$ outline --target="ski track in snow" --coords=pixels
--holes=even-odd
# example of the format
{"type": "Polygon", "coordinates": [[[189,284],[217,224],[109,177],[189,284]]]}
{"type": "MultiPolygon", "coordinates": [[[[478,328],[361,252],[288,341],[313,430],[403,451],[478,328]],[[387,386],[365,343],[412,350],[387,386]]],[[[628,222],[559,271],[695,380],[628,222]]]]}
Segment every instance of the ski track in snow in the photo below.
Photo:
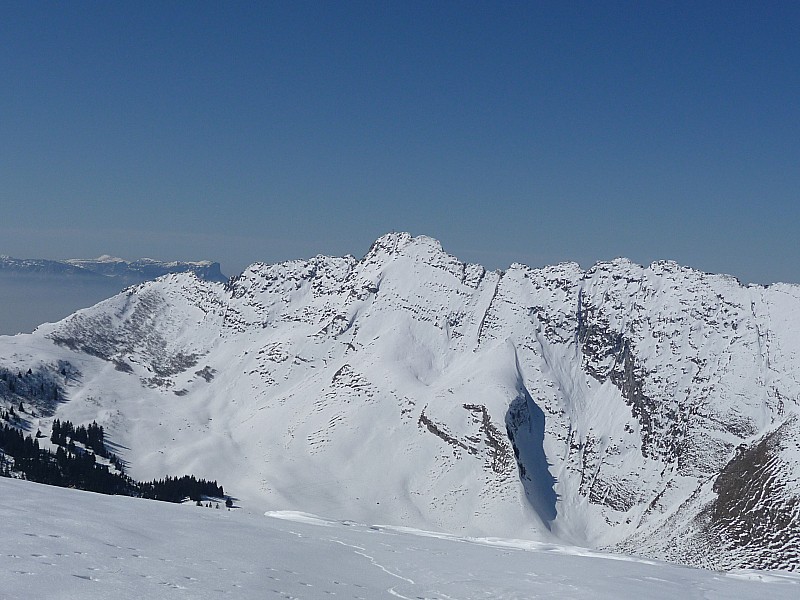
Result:
{"type": "Polygon", "coordinates": [[[0,479],[0,598],[139,600],[143,598],[195,598],[356,599],[402,598],[407,600],[532,599],[617,599],[632,598],[704,600],[798,598],[800,577],[784,573],[744,571],[727,574],[635,559],[607,561],[601,553],[582,554],[578,550],[546,544],[524,546],[519,541],[464,539],[449,535],[332,521],[297,513],[282,513],[280,517],[165,503],[56,488],[10,479],[0,479]]]}

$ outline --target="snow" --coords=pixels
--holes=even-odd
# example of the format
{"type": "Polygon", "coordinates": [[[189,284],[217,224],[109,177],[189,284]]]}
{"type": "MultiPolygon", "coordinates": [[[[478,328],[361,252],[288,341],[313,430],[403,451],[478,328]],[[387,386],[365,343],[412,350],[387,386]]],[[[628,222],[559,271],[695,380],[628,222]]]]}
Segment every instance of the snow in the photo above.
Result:
{"type": "MultiPolygon", "coordinates": [[[[124,259],[106,254],[104,254],[94,259],[94,262],[103,263],[117,263],[126,262],[124,259]]],[[[70,259],[73,261],[78,262],[83,259],[70,259]]]]}
{"type": "MultiPolygon", "coordinates": [[[[68,360],[82,375],[65,383],[68,401],[30,425],[47,433],[52,419],[101,424],[134,478],[145,480],[186,473],[217,481],[252,511],[290,510],[365,523],[382,523],[469,537],[523,538],[531,541],[601,548],[627,543],[626,551],[695,562],[718,556],[704,546],[672,556],[677,526],[695,521],[687,503],[694,496],[711,503],[713,480],[742,444],[753,444],[799,410],[800,290],[797,286],[744,287],[729,277],[703,274],[667,261],[645,267],[620,259],[584,271],[574,262],[535,270],[518,264],[502,273],[459,262],[432,239],[395,232],[379,239],[363,259],[318,257],[273,265],[253,264],[227,286],[182,274],[143,284],[28,336],[0,337],[0,365],[16,370],[68,360]],[[516,408],[515,440],[528,479],[521,475],[507,431],[516,408]],[[631,376],[628,398],[611,376],[631,376]]],[[[788,505],[798,493],[800,457],[782,449],[788,505]]]]}
{"type": "Polygon", "coordinates": [[[0,479],[0,592],[5,598],[138,600],[142,598],[278,598],[311,600],[337,598],[364,599],[528,599],[532,598],[614,600],[646,598],[656,600],[798,598],[800,577],[779,573],[738,571],[728,575],[656,562],[530,542],[472,539],[414,530],[335,521],[291,511],[265,515],[239,510],[212,509],[54,488],[11,479],[0,479]]]}

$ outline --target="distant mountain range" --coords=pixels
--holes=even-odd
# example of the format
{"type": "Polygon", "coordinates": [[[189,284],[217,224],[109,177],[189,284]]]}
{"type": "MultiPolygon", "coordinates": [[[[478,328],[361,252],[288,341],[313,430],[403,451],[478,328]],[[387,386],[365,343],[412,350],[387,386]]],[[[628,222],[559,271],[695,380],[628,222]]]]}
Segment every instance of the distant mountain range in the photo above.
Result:
{"type": "Polygon", "coordinates": [[[94,259],[74,259],[58,260],[36,259],[20,259],[7,256],[0,256],[0,274],[51,276],[86,278],[114,278],[129,285],[156,278],[169,273],[192,272],[199,278],[209,281],[224,282],[227,278],[221,273],[219,263],[208,261],[189,262],[175,261],[165,262],[147,258],[139,259],[131,262],[121,259],[105,255],[94,259]]]}
{"type": "Polygon", "coordinates": [[[126,287],[159,277],[169,273],[189,272],[206,281],[223,282],[227,279],[221,272],[219,263],[210,261],[188,262],[175,261],[167,262],[144,258],[130,262],[118,258],[103,256],[96,259],[70,259],[66,260],[20,259],[0,255],[0,334],[13,334],[19,332],[30,332],[41,323],[59,320],[79,309],[90,306],[119,292],[126,287]]]}
{"type": "Polygon", "coordinates": [[[30,335],[0,337],[0,365],[10,373],[50,374],[60,386],[58,405],[8,394],[5,402],[31,405],[27,429],[49,435],[53,418],[102,425],[137,480],[185,472],[224,482],[225,490],[255,509],[305,511],[336,519],[407,526],[462,535],[524,538],[614,550],[712,568],[800,569],[800,285],[744,286],[731,276],[706,274],[665,260],[644,267],[620,258],[585,270],[573,262],[535,269],[517,263],[504,271],[490,271],[451,256],[432,238],[393,232],[377,240],[364,258],[322,256],[272,265],[255,263],[225,284],[181,272],[141,284],[30,335]]]}

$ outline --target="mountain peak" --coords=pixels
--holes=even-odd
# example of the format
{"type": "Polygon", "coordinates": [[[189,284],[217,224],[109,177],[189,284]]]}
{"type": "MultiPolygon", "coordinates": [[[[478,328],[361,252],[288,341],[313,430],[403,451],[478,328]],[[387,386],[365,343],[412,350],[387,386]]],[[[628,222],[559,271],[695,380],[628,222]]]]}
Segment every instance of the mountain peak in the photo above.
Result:
{"type": "Polygon", "coordinates": [[[444,252],[440,242],[434,238],[424,235],[413,236],[407,232],[390,232],[378,238],[372,245],[366,255],[365,259],[376,257],[382,254],[393,256],[403,253],[408,254],[407,249],[425,249],[436,252],[444,252]]]}
{"type": "MultiPolygon", "coordinates": [[[[94,262],[103,263],[120,263],[127,262],[126,260],[118,257],[106,254],[102,254],[94,260],[94,262]]],[[[83,259],[74,259],[72,260],[79,261],[83,259]]]]}

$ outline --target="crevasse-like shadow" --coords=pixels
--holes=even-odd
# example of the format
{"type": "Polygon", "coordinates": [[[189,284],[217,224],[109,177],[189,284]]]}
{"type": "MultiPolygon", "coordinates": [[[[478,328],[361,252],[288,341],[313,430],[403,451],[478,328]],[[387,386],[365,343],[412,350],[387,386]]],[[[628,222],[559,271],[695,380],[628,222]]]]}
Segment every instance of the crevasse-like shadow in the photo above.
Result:
{"type": "Polygon", "coordinates": [[[517,398],[510,404],[506,417],[506,424],[508,435],[513,447],[518,466],[520,478],[525,490],[527,499],[547,527],[557,516],[557,495],[554,489],[556,479],[551,475],[544,447],[545,416],[542,410],[534,401],[526,388],[522,385],[517,398]]]}

